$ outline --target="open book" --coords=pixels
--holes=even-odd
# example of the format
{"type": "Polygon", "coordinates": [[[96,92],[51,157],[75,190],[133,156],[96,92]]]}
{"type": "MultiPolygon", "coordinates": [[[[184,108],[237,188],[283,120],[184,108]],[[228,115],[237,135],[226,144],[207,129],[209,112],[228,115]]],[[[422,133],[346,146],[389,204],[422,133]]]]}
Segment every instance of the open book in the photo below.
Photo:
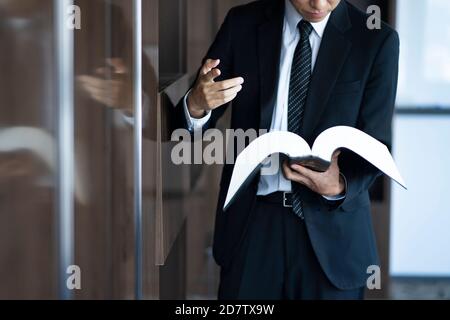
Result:
{"type": "MultiPolygon", "coordinates": [[[[280,131],[268,133],[258,138],[248,145],[237,157],[226,199],[224,205],[224,211],[228,208],[238,195],[240,190],[246,187],[252,179],[261,169],[264,165],[264,162],[268,160],[274,161],[273,155],[283,155],[289,158],[293,162],[303,165],[316,171],[323,172],[327,170],[331,163],[333,153],[340,148],[348,149],[354,152],[369,162],[404,188],[407,188],[388,149],[385,145],[367,134],[355,128],[343,126],[338,126],[326,130],[319,135],[315,141],[311,149],[306,141],[301,137],[293,133],[280,131]]],[[[278,165],[282,165],[282,160],[280,160],[278,165]]]]}

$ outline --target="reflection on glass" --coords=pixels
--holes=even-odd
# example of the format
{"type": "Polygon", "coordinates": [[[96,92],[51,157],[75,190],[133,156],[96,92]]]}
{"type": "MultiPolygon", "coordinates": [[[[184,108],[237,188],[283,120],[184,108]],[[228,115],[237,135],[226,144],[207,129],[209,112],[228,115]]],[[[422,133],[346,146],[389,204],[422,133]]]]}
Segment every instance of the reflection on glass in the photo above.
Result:
{"type": "MultiPolygon", "coordinates": [[[[135,123],[133,91],[137,89],[134,80],[133,31],[132,0],[73,0],[81,10],[81,30],[74,30],[74,73],[69,75],[74,81],[74,119],[68,119],[74,126],[73,185],[74,223],[74,263],[81,268],[81,290],[74,291],[74,299],[95,298],[134,299],[136,285],[135,260],[134,197],[137,192],[143,196],[144,252],[142,287],[145,298],[159,298],[159,270],[155,263],[155,224],[157,177],[157,126],[158,12],[158,0],[145,0],[141,13],[144,18],[142,83],[143,190],[135,190],[135,157],[135,123]]],[[[56,38],[55,4],[58,0],[0,0],[0,61],[2,68],[0,78],[0,298],[58,298],[57,282],[58,278],[58,219],[59,174],[62,149],[58,142],[59,115],[57,69],[56,53],[62,44],[56,38]]]]}
{"type": "Polygon", "coordinates": [[[56,298],[56,261],[55,240],[56,236],[55,213],[56,149],[55,130],[56,126],[55,119],[56,108],[53,103],[54,90],[53,83],[53,65],[52,0],[24,0],[20,1],[2,0],[0,4],[0,37],[1,41],[0,62],[2,69],[0,73],[0,284],[0,299],[37,298],[56,298]]]}
{"type": "Polygon", "coordinates": [[[75,74],[76,86],[75,109],[75,154],[86,182],[89,198],[86,203],[77,203],[75,209],[75,259],[83,273],[84,289],[77,293],[77,298],[121,298],[130,299],[134,297],[134,220],[133,211],[134,181],[133,132],[134,126],[132,96],[132,35],[130,26],[132,1],[80,0],[76,2],[82,13],[82,28],[75,34],[75,74]]]}

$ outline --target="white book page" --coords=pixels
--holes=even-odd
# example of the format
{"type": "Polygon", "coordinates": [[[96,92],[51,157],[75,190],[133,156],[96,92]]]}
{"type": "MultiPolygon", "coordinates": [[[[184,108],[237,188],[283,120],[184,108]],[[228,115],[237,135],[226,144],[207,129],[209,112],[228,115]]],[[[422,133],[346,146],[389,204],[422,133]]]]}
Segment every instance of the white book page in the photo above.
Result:
{"type": "Polygon", "coordinates": [[[274,154],[283,153],[290,157],[299,157],[312,155],[309,145],[302,138],[295,134],[290,132],[275,131],[266,134],[256,139],[245,148],[237,157],[224,206],[225,209],[250,175],[253,173],[266,158],[274,154]]]}
{"type": "Polygon", "coordinates": [[[369,135],[355,128],[343,126],[338,126],[326,130],[319,135],[314,143],[312,150],[313,155],[328,161],[331,161],[333,152],[340,148],[345,148],[354,152],[372,164],[403,187],[406,189],[406,185],[387,147],[383,144],[369,135]]]}

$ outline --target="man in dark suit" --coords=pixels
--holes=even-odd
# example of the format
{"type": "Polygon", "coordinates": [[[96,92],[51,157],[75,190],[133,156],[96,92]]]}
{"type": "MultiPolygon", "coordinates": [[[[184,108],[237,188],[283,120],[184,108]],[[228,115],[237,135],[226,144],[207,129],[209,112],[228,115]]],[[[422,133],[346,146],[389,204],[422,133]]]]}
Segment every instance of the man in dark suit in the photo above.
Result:
{"type": "MultiPolygon", "coordinates": [[[[207,55],[193,87],[177,108],[178,117],[189,130],[200,130],[213,126],[232,100],[231,129],[246,129],[288,130],[301,135],[310,145],[321,132],[333,126],[342,125],[358,128],[391,147],[391,127],[398,75],[399,42],[397,33],[384,23],[380,29],[370,30],[367,26],[368,17],[344,0],[262,0],[231,9],[207,55]]],[[[332,164],[327,172],[318,173],[301,166],[284,164],[277,174],[271,176],[259,175],[229,208],[225,213],[222,209],[234,165],[225,165],[221,181],[214,240],[214,256],[221,268],[220,299],[361,299],[368,276],[367,267],[379,264],[371,220],[368,189],[380,173],[375,167],[349,151],[342,150],[334,155],[332,164]]]]}

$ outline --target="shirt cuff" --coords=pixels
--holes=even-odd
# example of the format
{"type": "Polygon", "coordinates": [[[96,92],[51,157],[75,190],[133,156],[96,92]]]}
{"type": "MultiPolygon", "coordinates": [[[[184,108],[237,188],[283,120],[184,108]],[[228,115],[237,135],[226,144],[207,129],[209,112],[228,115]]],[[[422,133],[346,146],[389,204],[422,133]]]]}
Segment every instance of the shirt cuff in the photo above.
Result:
{"type": "Polygon", "coordinates": [[[187,100],[189,93],[190,95],[191,90],[189,90],[187,94],[184,96],[183,103],[184,111],[189,131],[194,131],[201,130],[206,123],[210,120],[211,115],[211,111],[208,111],[205,116],[199,119],[194,118],[190,115],[187,104],[187,100]]]}
{"type": "MultiPolygon", "coordinates": [[[[142,98],[143,109],[142,118],[143,120],[142,127],[145,128],[146,121],[149,109],[149,99],[146,93],[143,93],[142,98]]],[[[121,117],[126,124],[126,125],[133,126],[135,125],[135,119],[134,115],[129,113],[121,112],[121,117]]]]}
{"type": "Polygon", "coordinates": [[[121,115],[123,120],[124,120],[126,124],[130,126],[134,126],[135,124],[135,120],[134,116],[130,116],[123,113],[121,115]]]}
{"type": "Polygon", "coordinates": [[[342,194],[334,196],[323,196],[323,198],[329,201],[340,201],[345,199],[346,198],[347,186],[347,181],[345,177],[341,172],[340,175],[343,179],[344,180],[345,188],[342,194]]]}

